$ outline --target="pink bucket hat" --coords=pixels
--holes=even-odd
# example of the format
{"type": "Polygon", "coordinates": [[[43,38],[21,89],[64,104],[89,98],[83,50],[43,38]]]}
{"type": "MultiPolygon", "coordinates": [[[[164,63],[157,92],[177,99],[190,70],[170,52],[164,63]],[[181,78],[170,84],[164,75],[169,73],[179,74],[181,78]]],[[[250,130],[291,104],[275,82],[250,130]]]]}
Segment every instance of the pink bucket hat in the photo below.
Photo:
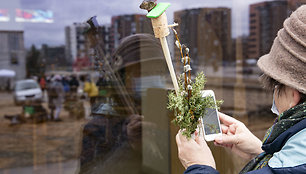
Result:
{"type": "Polygon", "coordinates": [[[306,94],[306,5],[303,5],[294,12],[292,13],[290,17],[286,19],[283,25],[284,28],[280,29],[275,39],[269,54],[263,56],[258,60],[257,64],[262,71],[267,75],[271,77],[277,81],[287,86],[289,86],[305,94],[306,94]]]}

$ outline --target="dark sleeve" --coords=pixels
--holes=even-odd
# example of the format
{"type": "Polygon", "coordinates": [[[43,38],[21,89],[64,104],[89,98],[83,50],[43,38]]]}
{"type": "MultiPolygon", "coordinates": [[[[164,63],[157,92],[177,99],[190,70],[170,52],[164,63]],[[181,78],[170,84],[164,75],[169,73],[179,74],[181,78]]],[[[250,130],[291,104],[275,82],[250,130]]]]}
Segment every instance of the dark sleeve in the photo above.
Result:
{"type": "Polygon", "coordinates": [[[98,156],[102,156],[106,154],[110,151],[110,148],[107,143],[106,134],[106,126],[103,124],[95,124],[94,125],[95,121],[99,123],[99,120],[93,118],[92,121],[86,124],[83,129],[82,146],[80,157],[80,161],[81,167],[85,164],[94,161],[98,156]]]}
{"type": "Polygon", "coordinates": [[[209,166],[205,165],[192,165],[191,167],[190,165],[184,173],[185,174],[219,174],[219,172],[215,169],[209,166]]]}
{"type": "Polygon", "coordinates": [[[306,172],[306,164],[302,164],[302,165],[291,167],[272,168],[268,166],[261,169],[249,172],[246,174],[305,174],[306,172]]]}

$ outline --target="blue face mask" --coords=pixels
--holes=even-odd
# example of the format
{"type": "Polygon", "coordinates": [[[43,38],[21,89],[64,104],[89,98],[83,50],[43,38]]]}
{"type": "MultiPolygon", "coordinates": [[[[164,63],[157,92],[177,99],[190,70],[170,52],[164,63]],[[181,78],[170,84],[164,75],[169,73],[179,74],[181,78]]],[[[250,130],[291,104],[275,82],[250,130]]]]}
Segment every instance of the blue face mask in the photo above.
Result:
{"type": "Polygon", "coordinates": [[[273,92],[273,104],[271,108],[271,111],[275,114],[279,116],[279,112],[276,106],[274,97],[275,95],[273,92]]]}

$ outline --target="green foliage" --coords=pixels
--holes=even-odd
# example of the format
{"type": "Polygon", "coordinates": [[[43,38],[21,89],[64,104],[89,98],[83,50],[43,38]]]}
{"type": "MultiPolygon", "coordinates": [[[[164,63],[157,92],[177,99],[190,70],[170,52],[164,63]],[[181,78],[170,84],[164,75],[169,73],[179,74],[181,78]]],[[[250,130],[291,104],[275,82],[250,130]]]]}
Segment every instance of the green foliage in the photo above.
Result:
{"type": "Polygon", "coordinates": [[[185,45],[180,43],[179,39],[178,34],[174,28],[172,29],[176,37],[176,41],[175,43],[181,54],[181,61],[184,67],[184,73],[179,77],[178,81],[179,89],[177,93],[171,91],[168,95],[169,102],[167,108],[174,111],[175,116],[174,123],[180,127],[183,131],[183,135],[187,136],[187,138],[190,138],[197,128],[201,117],[205,117],[206,108],[215,108],[219,109],[220,104],[221,105],[222,101],[216,101],[216,105],[212,97],[203,97],[201,92],[204,88],[206,81],[204,73],[202,72],[198,74],[194,82],[191,81],[191,68],[190,63],[189,48],[185,45]]]}
{"type": "Polygon", "coordinates": [[[191,82],[192,89],[191,92],[191,96],[188,100],[187,91],[184,86],[184,76],[180,76],[178,80],[179,90],[177,96],[175,91],[169,92],[168,96],[169,100],[167,108],[174,111],[175,118],[172,122],[177,125],[183,130],[183,134],[189,138],[195,131],[199,123],[199,119],[201,116],[205,116],[205,108],[218,108],[223,101],[218,101],[216,106],[214,102],[212,97],[202,97],[201,91],[203,90],[206,82],[206,78],[203,72],[201,72],[196,77],[194,82],[191,82]]]}
{"type": "Polygon", "coordinates": [[[32,44],[30,52],[29,50],[26,57],[26,65],[27,77],[34,76],[39,76],[43,74],[44,74],[45,70],[45,66],[41,66],[42,62],[42,59],[40,55],[40,51],[33,45],[32,44]]]}

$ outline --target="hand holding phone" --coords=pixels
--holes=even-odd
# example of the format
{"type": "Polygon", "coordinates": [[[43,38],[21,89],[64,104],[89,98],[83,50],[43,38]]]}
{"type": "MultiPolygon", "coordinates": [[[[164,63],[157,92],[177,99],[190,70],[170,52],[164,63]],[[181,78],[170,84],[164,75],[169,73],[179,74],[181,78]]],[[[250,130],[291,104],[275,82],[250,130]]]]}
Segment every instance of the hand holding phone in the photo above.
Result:
{"type": "Polygon", "coordinates": [[[245,159],[249,160],[253,158],[264,151],[261,149],[262,143],[256,136],[252,134],[248,128],[241,122],[232,117],[219,112],[218,114],[221,122],[222,122],[222,131],[223,135],[215,138],[215,145],[221,146],[227,148],[228,148],[233,152],[239,156],[245,159]]]}
{"type": "MultiPolygon", "coordinates": [[[[212,141],[216,138],[215,137],[222,135],[221,126],[220,128],[220,123],[218,115],[217,108],[206,108],[205,113],[201,118],[202,126],[204,134],[204,137],[206,141],[212,141]]],[[[214,93],[212,90],[205,90],[203,91],[202,92],[202,97],[212,97],[215,104],[216,106],[216,101],[214,93]]]]}

